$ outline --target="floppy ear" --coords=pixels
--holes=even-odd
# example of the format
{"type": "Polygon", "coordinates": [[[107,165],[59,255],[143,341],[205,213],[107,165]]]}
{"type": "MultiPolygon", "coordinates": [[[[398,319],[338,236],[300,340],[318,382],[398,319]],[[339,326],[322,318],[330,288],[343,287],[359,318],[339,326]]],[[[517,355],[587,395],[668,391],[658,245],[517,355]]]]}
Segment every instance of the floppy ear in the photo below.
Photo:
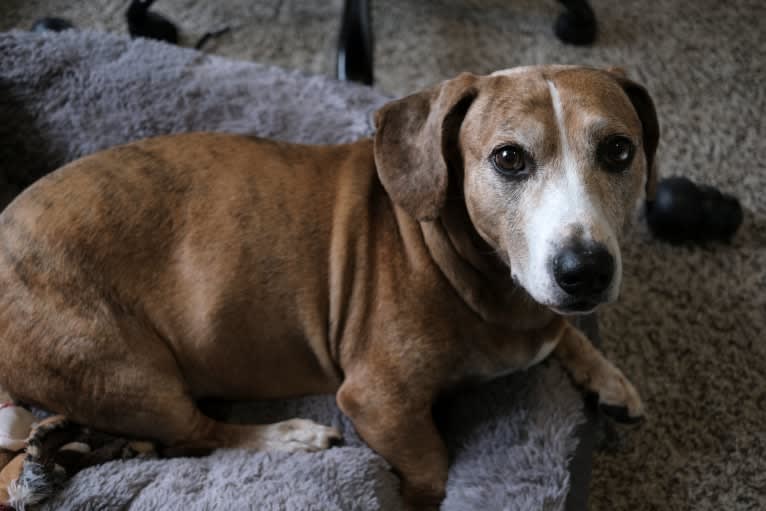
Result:
{"type": "Polygon", "coordinates": [[[385,189],[393,201],[418,220],[432,220],[437,218],[446,200],[449,178],[449,156],[456,153],[460,126],[470,105],[478,92],[476,86],[479,76],[463,73],[454,79],[446,81],[434,87],[387,104],[376,112],[376,132],[374,144],[374,154],[378,175],[385,189]]]}
{"type": "Polygon", "coordinates": [[[608,68],[607,70],[622,87],[637,113],[642,125],[642,131],[643,145],[647,167],[646,194],[646,200],[653,201],[655,196],[657,180],[656,153],[659,141],[660,129],[654,104],[647,90],[642,86],[626,77],[625,71],[620,68],[608,68]]]}

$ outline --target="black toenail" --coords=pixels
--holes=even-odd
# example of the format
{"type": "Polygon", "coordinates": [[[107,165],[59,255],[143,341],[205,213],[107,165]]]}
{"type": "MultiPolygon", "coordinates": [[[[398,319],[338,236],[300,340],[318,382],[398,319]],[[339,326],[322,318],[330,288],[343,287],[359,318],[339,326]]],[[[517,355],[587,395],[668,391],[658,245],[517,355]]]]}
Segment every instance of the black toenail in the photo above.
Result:
{"type": "Polygon", "coordinates": [[[628,411],[627,407],[623,406],[611,405],[601,403],[599,407],[603,413],[617,422],[629,424],[636,424],[641,422],[644,420],[643,416],[631,416],[628,411]]]}

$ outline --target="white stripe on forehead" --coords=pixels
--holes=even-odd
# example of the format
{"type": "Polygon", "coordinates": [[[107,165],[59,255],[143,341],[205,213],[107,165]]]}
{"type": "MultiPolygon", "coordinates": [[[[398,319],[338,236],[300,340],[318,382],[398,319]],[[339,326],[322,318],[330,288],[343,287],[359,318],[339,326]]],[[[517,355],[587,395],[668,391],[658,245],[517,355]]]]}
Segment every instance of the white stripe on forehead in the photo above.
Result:
{"type": "Polygon", "coordinates": [[[509,68],[493,72],[490,76],[510,76],[526,72],[530,70],[535,68],[537,66],[518,66],[520,67],[509,68]]]}
{"type": "Polygon", "coordinates": [[[568,69],[572,69],[580,67],[575,65],[563,65],[553,64],[551,65],[543,65],[545,66],[535,65],[521,66],[499,70],[492,73],[488,76],[511,76],[531,71],[536,71],[540,72],[547,71],[558,71],[568,69]]]}
{"type": "MultiPolygon", "coordinates": [[[[552,81],[546,80],[550,94],[558,131],[563,175],[562,185],[566,188],[567,203],[560,205],[562,209],[569,209],[574,213],[581,214],[585,211],[592,210],[593,206],[586,193],[582,179],[580,165],[576,153],[570,145],[570,140],[565,117],[563,104],[558,89],[552,81]]],[[[576,216],[573,220],[577,220],[576,216]]]]}
{"type": "Polygon", "coordinates": [[[564,116],[563,107],[558,89],[556,87],[550,80],[546,80],[547,85],[550,93],[557,124],[561,148],[562,155],[564,159],[565,169],[568,173],[571,170],[570,165],[570,161],[571,154],[564,116]]]}

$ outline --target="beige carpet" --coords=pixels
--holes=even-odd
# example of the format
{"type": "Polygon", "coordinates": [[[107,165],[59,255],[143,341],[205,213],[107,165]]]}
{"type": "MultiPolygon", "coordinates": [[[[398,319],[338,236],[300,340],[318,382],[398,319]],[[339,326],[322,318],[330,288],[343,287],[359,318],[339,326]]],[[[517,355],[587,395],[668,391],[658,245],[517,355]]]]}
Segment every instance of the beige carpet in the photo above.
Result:
{"type": "MultiPolygon", "coordinates": [[[[591,494],[591,510],[766,510],[766,248],[766,124],[760,117],[766,109],[766,3],[761,0],[687,2],[683,0],[593,2],[603,30],[594,48],[568,48],[553,38],[550,27],[559,9],[553,0],[421,0],[372,0],[376,36],[375,69],[379,88],[400,95],[465,70],[481,72],[522,64],[556,62],[623,66],[654,93],[663,129],[659,160],[664,175],[681,174],[712,184],[741,197],[746,213],[745,224],[732,246],[674,247],[654,241],[640,224],[624,245],[626,273],[621,301],[601,313],[606,352],[635,381],[650,408],[650,420],[638,430],[623,431],[596,455],[591,494]]],[[[156,8],[178,22],[190,42],[205,32],[230,24],[235,30],[206,47],[213,53],[331,74],[342,1],[306,0],[159,0],[156,8]]],[[[25,28],[55,5],[57,15],[71,17],[79,26],[124,32],[122,13],[126,0],[52,1],[4,0],[0,5],[0,29],[25,28]]]]}

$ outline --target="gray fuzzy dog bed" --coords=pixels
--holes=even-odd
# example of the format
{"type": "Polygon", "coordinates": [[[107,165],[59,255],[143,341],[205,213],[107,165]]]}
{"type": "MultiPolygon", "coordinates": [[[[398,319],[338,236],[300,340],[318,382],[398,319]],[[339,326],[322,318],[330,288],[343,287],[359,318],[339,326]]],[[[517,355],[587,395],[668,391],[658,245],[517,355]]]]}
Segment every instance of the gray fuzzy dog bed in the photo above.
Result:
{"type": "MultiPolygon", "coordinates": [[[[390,98],[372,89],[248,62],[236,62],[145,40],[133,40],[105,34],[71,31],[59,34],[33,34],[18,32],[0,34],[0,188],[4,205],[23,187],[68,161],[109,146],[159,134],[201,130],[236,132],[293,141],[327,144],[348,141],[372,134],[371,113],[390,98]]],[[[78,472],[42,509],[129,509],[400,510],[397,479],[383,459],[367,448],[335,405],[333,396],[314,396],[296,400],[237,404],[227,411],[229,421],[266,422],[301,416],[342,429],[345,445],[315,454],[293,454],[223,450],[202,458],[115,461],[78,472]]],[[[582,398],[556,363],[550,362],[447,398],[436,408],[437,421],[445,436],[452,458],[444,510],[563,510],[570,487],[569,461],[578,445],[577,427],[585,420],[582,398]]]]}

